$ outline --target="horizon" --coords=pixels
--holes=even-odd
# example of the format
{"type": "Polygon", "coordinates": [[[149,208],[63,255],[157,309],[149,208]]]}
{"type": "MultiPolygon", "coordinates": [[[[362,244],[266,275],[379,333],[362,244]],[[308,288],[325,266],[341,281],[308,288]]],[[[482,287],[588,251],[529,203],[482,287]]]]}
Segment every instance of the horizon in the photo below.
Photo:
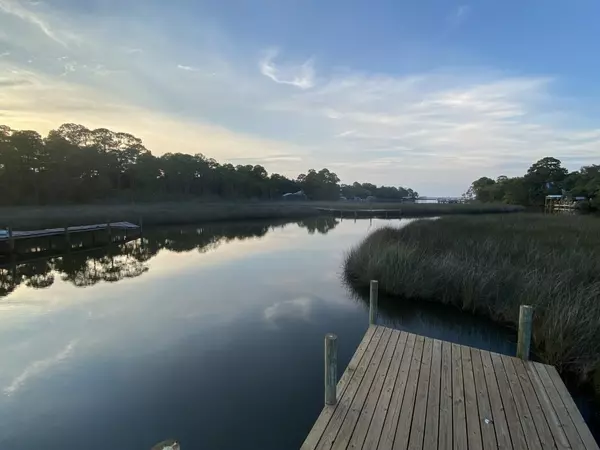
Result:
{"type": "Polygon", "coordinates": [[[83,4],[70,0],[40,1],[0,0],[0,123],[16,129],[32,129],[44,134],[66,122],[135,134],[155,156],[169,152],[202,153],[221,162],[262,165],[269,171],[293,177],[310,169],[329,168],[347,185],[355,181],[415,188],[422,196],[459,197],[478,177],[522,176],[535,161],[547,156],[557,157],[570,172],[592,163],[600,152],[600,130],[597,107],[600,90],[594,81],[600,62],[590,56],[600,32],[593,20],[600,12],[600,4],[585,0],[576,9],[563,2],[537,2],[525,11],[513,0],[498,5],[480,1],[448,3],[432,0],[416,5],[399,5],[391,1],[343,3],[338,0],[326,3],[296,0],[281,4],[273,0],[219,2],[182,0],[176,8],[153,0],[137,5],[111,0],[92,0],[83,4]]]}

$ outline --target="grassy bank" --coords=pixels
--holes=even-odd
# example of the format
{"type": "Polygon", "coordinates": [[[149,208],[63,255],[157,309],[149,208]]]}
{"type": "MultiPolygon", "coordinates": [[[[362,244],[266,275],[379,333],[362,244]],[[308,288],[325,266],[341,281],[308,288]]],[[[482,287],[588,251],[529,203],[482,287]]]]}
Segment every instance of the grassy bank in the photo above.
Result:
{"type": "Polygon", "coordinates": [[[448,217],[431,221],[418,221],[400,229],[389,227],[376,230],[348,254],[344,270],[346,280],[355,287],[366,287],[370,279],[377,279],[385,293],[401,297],[435,301],[455,305],[465,310],[488,316],[497,321],[514,325],[518,322],[519,304],[529,304],[535,307],[534,342],[543,360],[559,367],[586,375],[600,366],[600,220],[591,217],[519,214],[509,215],[467,217],[448,217]]]}
{"type": "Polygon", "coordinates": [[[205,222],[272,219],[295,219],[311,217],[320,214],[316,207],[350,210],[391,209],[396,210],[401,209],[404,216],[428,216],[446,214],[494,212],[510,212],[516,210],[514,206],[489,204],[473,205],[402,204],[396,203],[307,202],[204,202],[182,201],[174,202],[141,203],[131,204],[97,204],[89,205],[4,207],[0,209],[0,228],[8,226],[18,229],[29,229],[101,223],[109,219],[113,221],[128,221],[137,223],[142,216],[145,225],[180,225],[205,222]]]}
{"type": "Polygon", "coordinates": [[[502,213],[521,212],[526,211],[524,207],[516,205],[511,205],[500,203],[480,203],[476,202],[461,204],[412,203],[407,203],[361,202],[357,203],[353,202],[313,202],[315,206],[345,211],[364,210],[391,210],[396,211],[401,210],[403,216],[410,217],[433,216],[453,214],[485,214],[502,213]]]}
{"type": "Polygon", "coordinates": [[[298,219],[314,216],[319,213],[313,208],[299,204],[289,203],[285,204],[275,203],[231,203],[169,202],[167,203],[149,203],[110,205],[83,205],[61,206],[27,207],[13,207],[0,209],[0,226],[9,225],[17,229],[27,229],[71,225],[102,223],[109,219],[113,221],[129,221],[133,223],[138,223],[139,219],[143,218],[144,225],[181,225],[206,222],[248,220],[277,219],[298,219]]]}

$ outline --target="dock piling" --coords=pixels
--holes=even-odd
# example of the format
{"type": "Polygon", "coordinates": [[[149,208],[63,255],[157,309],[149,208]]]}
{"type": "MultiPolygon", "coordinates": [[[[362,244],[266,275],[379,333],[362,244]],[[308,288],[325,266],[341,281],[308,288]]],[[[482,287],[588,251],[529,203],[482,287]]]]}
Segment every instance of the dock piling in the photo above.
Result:
{"type": "Polygon", "coordinates": [[[325,337],[325,371],[324,375],[325,387],[325,405],[335,405],[337,400],[337,337],[335,334],[328,333],[325,337]]]}
{"type": "Polygon", "coordinates": [[[370,280],[370,293],[369,324],[371,325],[375,325],[377,321],[378,294],[378,280],[370,280]]]}
{"type": "Polygon", "coordinates": [[[528,305],[521,305],[519,315],[518,337],[517,348],[517,357],[524,360],[529,360],[530,349],[532,329],[533,308],[528,305]]]}
{"type": "Polygon", "coordinates": [[[65,242],[65,246],[69,251],[71,248],[71,243],[69,230],[68,226],[65,226],[64,229],[65,242]]]}
{"type": "Polygon", "coordinates": [[[14,240],[12,227],[9,226],[7,229],[8,233],[8,239],[9,251],[12,253],[14,251],[15,247],[15,240],[14,240]]]}
{"type": "Polygon", "coordinates": [[[107,235],[109,244],[110,243],[112,242],[112,235],[111,224],[110,220],[107,220],[106,227],[107,235]]]}

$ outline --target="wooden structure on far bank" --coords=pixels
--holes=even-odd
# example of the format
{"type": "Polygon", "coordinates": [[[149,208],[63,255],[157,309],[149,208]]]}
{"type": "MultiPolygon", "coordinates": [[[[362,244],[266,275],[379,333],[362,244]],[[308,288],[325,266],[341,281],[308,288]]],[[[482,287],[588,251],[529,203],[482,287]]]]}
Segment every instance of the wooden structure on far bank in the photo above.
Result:
{"type": "Polygon", "coordinates": [[[0,257],[10,257],[14,255],[22,256],[34,254],[38,256],[55,252],[69,251],[74,248],[81,249],[90,249],[113,242],[124,242],[132,238],[138,238],[142,232],[142,223],[136,225],[129,222],[113,222],[107,221],[107,223],[36,230],[18,231],[9,228],[0,237],[0,257]],[[79,242],[73,242],[77,236],[79,242]]]}
{"type": "Polygon", "coordinates": [[[544,208],[544,212],[552,214],[555,213],[561,213],[574,214],[578,209],[580,203],[585,201],[588,199],[585,197],[572,197],[564,195],[548,195],[545,197],[544,208]]]}

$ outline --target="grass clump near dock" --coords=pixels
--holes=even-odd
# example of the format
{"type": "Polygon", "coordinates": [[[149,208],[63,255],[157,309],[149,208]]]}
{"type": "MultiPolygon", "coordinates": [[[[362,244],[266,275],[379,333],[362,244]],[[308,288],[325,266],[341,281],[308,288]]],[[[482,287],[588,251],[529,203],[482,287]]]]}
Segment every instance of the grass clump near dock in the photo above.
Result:
{"type": "Polygon", "coordinates": [[[520,304],[534,305],[533,340],[540,356],[545,362],[585,375],[600,367],[600,220],[592,217],[572,216],[547,216],[531,214],[445,217],[438,220],[419,220],[401,228],[387,227],[376,230],[347,254],[344,269],[345,281],[357,288],[366,287],[371,279],[379,280],[380,289],[393,296],[451,304],[471,312],[487,316],[499,322],[517,325],[520,304]]]}

